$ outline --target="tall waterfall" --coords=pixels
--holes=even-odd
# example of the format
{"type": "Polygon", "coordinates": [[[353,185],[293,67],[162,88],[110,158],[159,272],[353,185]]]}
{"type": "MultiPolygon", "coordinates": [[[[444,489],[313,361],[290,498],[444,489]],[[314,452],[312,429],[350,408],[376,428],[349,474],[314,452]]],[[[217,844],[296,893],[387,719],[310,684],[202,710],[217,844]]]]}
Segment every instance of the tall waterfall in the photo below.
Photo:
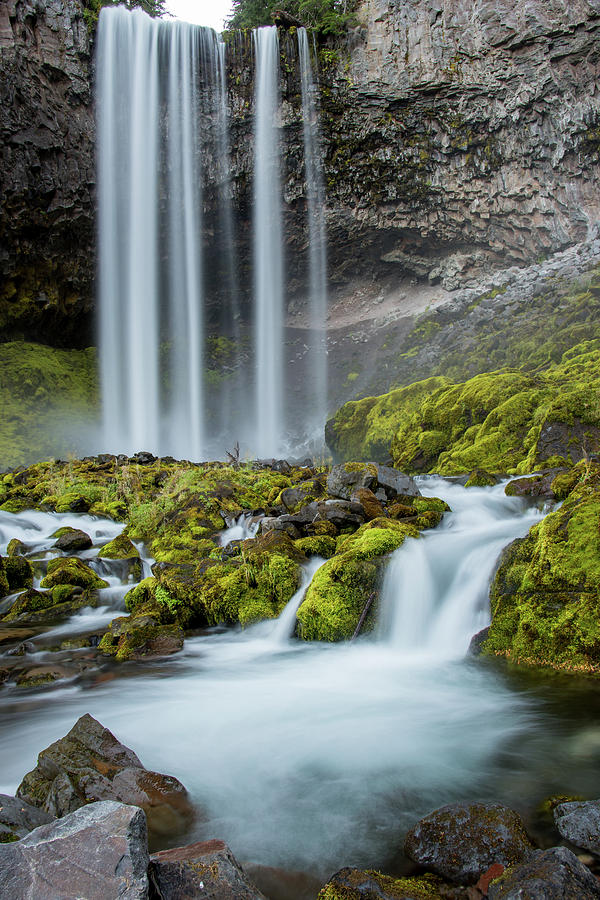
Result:
{"type": "Polygon", "coordinates": [[[294,401],[295,423],[285,419],[283,399],[289,379],[285,357],[285,287],[279,37],[274,27],[254,31],[254,147],[250,155],[252,195],[249,277],[242,271],[233,202],[237,188],[232,177],[232,144],[225,44],[210,30],[178,21],[154,21],[141,12],[117,7],[102,10],[98,29],[97,60],[100,357],[105,449],[130,453],[143,449],[198,460],[211,455],[220,457],[239,440],[243,453],[268,457],[298,450],[310,419],[321,432],[325,419],[326,372],[323,333],[326,315],[326,265],[323,185],[315,90],[306,31],[298,30],[305,177],[307,250],[308,359],[294,401]],[[231,354],[228,369],[210,368],[215,349],[231,354]],[[242,307],[242,274],[251,299],[242,307]],[[254,338],[249,348],[246,331],[251,325],[254,338]]]}
{"type": "Polygon", "coordinates": [[[300,64],[307,203],[309,250],[310,334],[309,345],[312,386],[312,409],[316,426],[325,421],[327,413],[327,355],[325,335],[327,308],[327,265],[325,220],[324,216],[325,198],[321,158],[321,145],[316,86],[313,78],[307,32],[305,28],[299,28],[297,32],[300,64]]]}

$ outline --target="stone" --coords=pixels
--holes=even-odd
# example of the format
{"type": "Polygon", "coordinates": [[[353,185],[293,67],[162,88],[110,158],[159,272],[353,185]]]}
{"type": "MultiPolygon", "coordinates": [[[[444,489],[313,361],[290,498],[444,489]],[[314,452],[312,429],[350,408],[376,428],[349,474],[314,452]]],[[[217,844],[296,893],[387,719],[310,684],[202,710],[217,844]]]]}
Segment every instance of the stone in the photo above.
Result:
{"type": "Polygon", "coordinates": [[[239,865],[228,846],[221,840],[211,840],[173,849],[161,851],[151,856],[149,874],[151,882],[164,900],[183,900],[183,898],[205,897],[209,900],[265,900],[264,896],[250,881],[239,865]]]}
{"type": "Polygon", "coordinates": [[[7,548],[7,556],[21,556],[27,553],[29,548],[23,542],[16,538],[14,538],[9,541],[7,548]]]}
{"type": "Polygon", "coordinates": [[[477,657],[481,655],[482,651],[482,646],[488,636],[490,630],[488,626],[475,634],[471,639],[467,652],[467,657],[477,657]]]}
{"type": "Polygon", "coordinates": [[[557,847],[544,851],[540,850],[533,852],[528,860],[514,866],[489,885],[488,892],[488,900],[597,900],[600,896],[600,883],[569,849],[562,847],[557,847]]]}
{"type": "Polygon", "coordinates": [[[52,815],[29,804],[23,800],[8,795],[0,794],[0,843],[5,843],[20,839],[39,826],[50,823],[53,819],[52,815]]]}
{"type": "Polygon", "coordinates": [[[365,517],[369,520],[385,516],[384,508],[381,503],[372,491],[367,488],[359,488],[352,494],[351,501],[360,504],[364,511],[365,517]]]}
{"type": "Polygon", "coordinates": [[[542,473],[512,480],[505,486],[505,492],[507,496],[528,496],[552,501],[557,498],[552,487],[555,478],[560,474],[567,471],[563,469],[551,469],[542,473]]]}
{"type": "Polygon", "coordinates": [[[75,553],[92,547],[92,540],[87,533],[79,529],[66,527],[59,530],[59,534],[58,538],[54,544],[54,548],[67,553],[75,553]]]}
{"type": "Polygon", "coordinates": [[[12,900],[29,900],[33,897],[45,900],[71,900],[78,897],[93,900],[147,900],[149,893],[147,870],[149,861],[145,815],[140,808],[110,801],[90,804],[48,824],[40,825],[16,843],[0,844],[0,896],[12,900]]]}
{"type": "Polygon", "coordinates": [[[184,829],[193,818],[194,812],[184,787],[176,778],[147,770],[133,751],[119,742],[111,732],[87,714],[79,719],[68,734],[39,753],[37,767],[26,775],[17,790],[17,796],[54,815],[62,816],[91,802],[101,800],[114,800],[141,807],[147,813],[149,833],[153,836],[166,836],[184,829]]]}
{"type": "Polygon", "coordinates": [[[327,490],[330,496],[349,501],[355,490],[362,488],[371,488],[377,484],[377,475],[376,464],[370,463],[349,462],[333,466],[327,478],[327,490]]]}
{"type": "Polygon", "coordinates": [[[47,570],[47,574],[40,584],[41,588],[50,588],[60,585],[72,585],[91,590],[108,587],[108,582],[101,578],[87,565],[77,557],[60,557],[49,561],[47,570]]]}
{"type": "Polygon", "coordinates": [[[393,499],[398,496],[413,497],[420,497],[421,493],[416,484],[413,478],[405,474],[399,470],[391,467],[375,464],[377,475],[377,484],[385,490],[388,499],[393,499]]]}
{"type": "Polygon", "coordinates": [[[334,874],[318,895],[318,900],[439,900],[463,900],[466,896],[463,888],[454,888],[431,874],[413,877],[393,877],[371,870],[364,871],[356,868],[345,867],[334,874]]]}
{"type": "Polygon", "coordinates": [[[404,847],[406,855],[419,865],[453,882],[473,884],[495,863],[511,866],[526,859],[533,849],[521,819],[513,810],[496,803],[471,803],[461,802],[442,807],[420,820],[407,834],[404,847]]]}
{"type": "Polygon", "coordinates": [[[558,804],[553,811],[555,824],[562,837],[577,847],[591,851],[595,856],[600,856],[600,800],[591,801],[569,802],[558,804]]]}

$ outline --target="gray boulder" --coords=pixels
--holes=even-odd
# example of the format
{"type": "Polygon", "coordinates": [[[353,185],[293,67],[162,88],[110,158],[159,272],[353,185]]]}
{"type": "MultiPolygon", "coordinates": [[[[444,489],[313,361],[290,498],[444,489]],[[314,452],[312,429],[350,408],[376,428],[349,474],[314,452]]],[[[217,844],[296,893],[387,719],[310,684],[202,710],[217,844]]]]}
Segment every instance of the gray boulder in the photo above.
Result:
{"type": "Polygon", "coordinates": [[[73,553],[91,548],[92,546],[92,539],[87,533],[79,529],[68,527],[64,527],[61,531],[60,535],[54,545],[55,548],[64,552],[73,553]]]}
{"type": "Polygon", "coordinates": [[[163,900],[182,900],[186,898],[201,897],[207,900],[265,900],[264,895],[252,884],[235,859],[228,846],[222,841],[212,840],[169,850],[161,851],[152,856],[149,873],[152,885],[163,900]]]}
{"type": "Polygon", "coordinates": [[[392,499],[399,495],[414,497],[422,495],[413,478],[394,468],[378,464],[376,464],[377,476],[377,482],[379,486],[384,489],[388,499],[392,499]]]}
{"type": "Polygon", "coordinates": [[[0,794],[0,843],[13,841],[24,837],[32,830],[42,825],[50,823],[53,819],[52,815],[29,804],[23,800],[8,795],[0,794]]]}
{"type": "Polygon", "coordinates": [[[333,466],[327,480],[327,490],[330,495],[349,501],[355,492],[364,489],[368,489],[374,492],[379,500],[392,499],[398,496],[422,496],[413,478],[396,469],[373,462],[352,462],[333,466]]]}
{"type": "Polygon", "coordinates": [[[79,897],[94,900],[146,900],[149,894],[147,871],[149,863],[145,814],[140,808],[109,801],[88,805],[52,823],[40,826],[16,843],[0,844],[0,897],[12,900],[30,900],[36,898],[47,900],[72,900],[79,897]]]}
{"type": "Polygon", "coordinates": [[[581,802],[568,802],[557,805],[553,812],[556,826],[562,837],[577,847],[587,850],[600,857],[600,800],[581,802]]]}
{"type": "Polygon", "coordinates": [[[148,815],[148,829],[153,837],[160,837],[184,830],[192,819],[194,813],[185,788],[176,778],[146,770],[135,753],[117,740],[112,733],[89,715],[83,715],[65,737],[55,742],[39,754],[36,768],[26,775],[17,790],[17,796],[53,815],[63,816],[93,801],[114,800],[141,807],[148,815]]]}
{"type": "Polygon", "coordinates": [[[543,851],[534,851],[528,860],[513,867],[498,879],[492,882],[488,889],[488,900],[597,900],[600,896],[600,884],[587,868],[583,865],[571,851],[564,847],[558,847],[543,851]]]}
{"type": "Polygon", "coordinates": [[[526,859],[532,851],[533,847],[526,833],[524,825],[517,813],[501,804],[464,802],[448,805],[433,812],[418,822],[407,834],[404,849],[407,856],[421,866],[456,883],[467,884],[474,883],[495,863],[511,866],[526,859]]]}

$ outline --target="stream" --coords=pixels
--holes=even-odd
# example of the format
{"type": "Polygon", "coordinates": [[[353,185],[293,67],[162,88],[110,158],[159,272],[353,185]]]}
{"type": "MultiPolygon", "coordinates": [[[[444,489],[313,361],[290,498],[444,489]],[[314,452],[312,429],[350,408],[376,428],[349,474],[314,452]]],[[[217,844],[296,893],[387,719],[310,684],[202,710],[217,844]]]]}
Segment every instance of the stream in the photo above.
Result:
{"type": "MultiPolygon", "coordinates": [[[[213,838],[225,839],[239,860],[327,877],[344,864],[395,870],[405,831],[423,814],[448,802],[464,799],[495,799],[513,807],[532,821],[531,811],[549,794],[565,793],[596,797],[600,757],[599,692],[593,681],[512,669],[497,660],[465,658],[471,636],[489,622],[487,588],[501,549],[542,517],[543,511],[503,494],[503,487],[466,489],[441,478],[419,479],[423,495],[443,497],[452,508],[439,527],[405,543],[392,557],[383,585],[378,626],[374,633],[347,644],[301,643],[292,637],[296,610],[313,573],[323,561],[312,559],[305,569],[303,585],[278,619],[246,629],[214,629],[187,639],[182,653],[160,660],[117,665],[107,662],[103,678],[77,678],[39,689],[20,689],[9,683],[0,688],[0,792],[12,794],[42,748],[66,733],[82,713],[89,712],[137,753],[146,767],[174,775],[186,785],[201,813],[191,833],[176,843],[213,838]]],[[[52,532],[65,523],[88,531],[96,548],[86,553],[96,568],[97,546],[113,538],[123,526],[82,516],[33,513],[0,514],[0,555],[11,537],[18,537],[46,556],[52,532]]],[[[95,629],[121,613],[126,586],[114,575],[96,610],[84,610],[34,640],[36,661],[53,656],[42,648],[71,635],[95,629]]]]}

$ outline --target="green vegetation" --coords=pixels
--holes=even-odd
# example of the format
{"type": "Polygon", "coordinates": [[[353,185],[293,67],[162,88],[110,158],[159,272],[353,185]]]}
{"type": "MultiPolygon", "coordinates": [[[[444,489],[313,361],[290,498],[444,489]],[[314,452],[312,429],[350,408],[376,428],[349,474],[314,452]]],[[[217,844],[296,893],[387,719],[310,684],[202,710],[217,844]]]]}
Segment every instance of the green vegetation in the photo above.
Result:
{"type": "Polygon", "coordinates": [[[348,27],[357,23],[354,14],[355,0],[286,0],[282,3],[277,0],[233,0],[233,13],[226,26],[231,29],[244,29],[272,25],[282,11],[288,16],[290,21],[296,21],[325,35],[343,34],[348,27]]]}
{"type": "Polygon", "coordinates": [[[583,459],[572,471],[574,483],[562,506],[533,527],[526,538],[515,541],[505,550],[491,589],[492,624],[484,649],[485,653],[504,656],[514,662],[549,666],[570,671],[600,671],[600,529],[600,465],[583,459]]]}
{"type": "Polygon", "coordinates": [[[428,873],[420,876],[400,877],[389,876],[373,870],[362,871],[357,869],[345,868],[336,873],[328,884],[323,887],[317,896],[317,900],[365,900],[369,898],[384,897],[393,900],[438,900],[447,894],[441,892],[448,884],[437,876],[428,873]]]}
{"type": "Polygon", "coordinates": [[[94,426],[95,414],[99,407],[95,350],[63,350],[25,342],[0,343],[0,405],[2,412],[0,427],[0,467],[10,467],[30,462],[43,456],[49,457],[72,452],[87,429],[94,426]]]}
{"type": "Polygon", "coordinates": [[[600,448],[600,340],[585,341],[565,352],[559,363],[549,365],[544,372],[533,374],[517,371],[497,371],[478,375],[462,383],[452,385],[447,379],[433,378],[392,392],[382,397],[347,403],[329,424],[330,443],[340,455],[357,447],[373,451],[388,446],[395,466],[409,472],[434,472],[450,475],[482,469],[489,475],[505,472],[518,474],[532,471],[541,466],[561,466],[573,464],[586,452],[597,452],[600,448]]]}
{"type": "Polygon", "coordinates": [[[84,11],[84,18],[88,27],[91,32],[95,30],[100,12],[103,7],[108,7],[120,5],[124,6],[129,9],[140,8],[152,17],[163,16],[166,12],[166,0],[82,0],[84,11]]]}

